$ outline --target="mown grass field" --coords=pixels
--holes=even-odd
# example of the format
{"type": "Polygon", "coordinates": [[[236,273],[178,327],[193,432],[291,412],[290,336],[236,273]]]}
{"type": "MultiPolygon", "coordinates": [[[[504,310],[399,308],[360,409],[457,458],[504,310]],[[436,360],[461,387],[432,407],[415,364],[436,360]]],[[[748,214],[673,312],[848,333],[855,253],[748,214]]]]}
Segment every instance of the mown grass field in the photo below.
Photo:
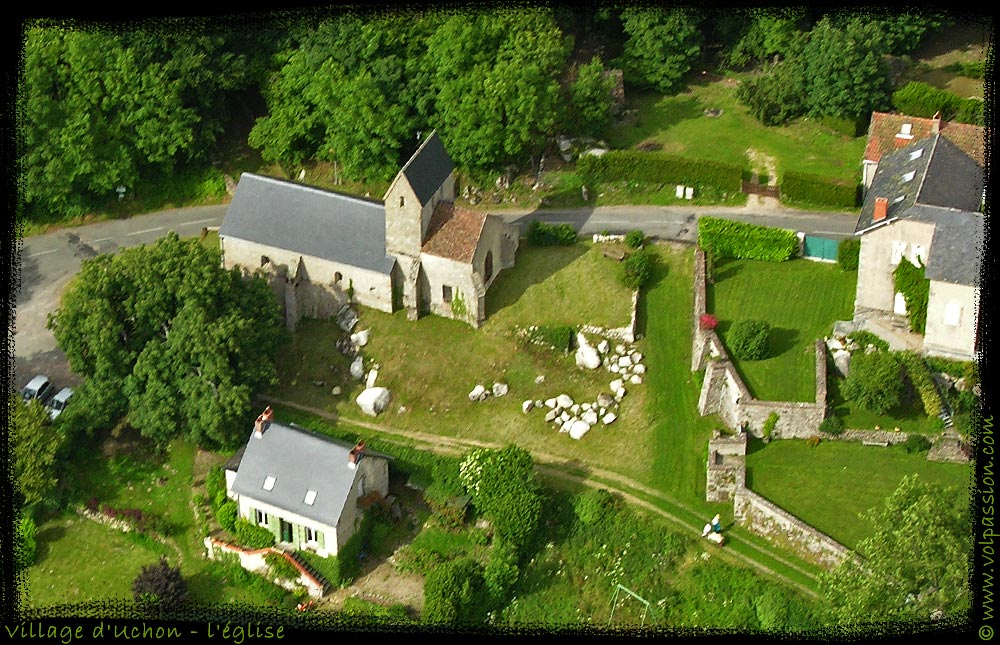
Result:
{"type": "Polygon", "coordinates": [[[729,353],[750,391],[759,400],[815,402],[815,356],[814,341],[831,335],[834,321],[849,320],[852,316],[857,274],[841,270],[838,265],[794,259],[782,263],[742,260],[726,260],[716,264],[714,284],[707,285],[707,309],[719,318],[718,332],[725,344],[727,332],[736,321],[744,319],[764,320],[771,325],[769,357],[758,361],[744,361],[729,353]]]}

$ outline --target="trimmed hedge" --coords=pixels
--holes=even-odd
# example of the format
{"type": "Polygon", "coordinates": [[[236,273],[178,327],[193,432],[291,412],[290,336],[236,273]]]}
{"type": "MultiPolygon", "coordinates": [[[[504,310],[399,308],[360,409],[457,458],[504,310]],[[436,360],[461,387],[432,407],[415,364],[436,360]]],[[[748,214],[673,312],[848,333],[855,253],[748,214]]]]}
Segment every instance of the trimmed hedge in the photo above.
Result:
{"type": "Polygon", "coordinates": [[[537,220],[533,220],[529,225],[527,232],[527,239],[530,244],[536,246],[548,246],[571,245],[577,242],[577,232],[570,224],[546,224],[537,220]]]}
{"type": "Polygon", "coordinates": [[[951,92],[940,90],[922,82],[912,81],[892,94],[893,107],[901,113],[924,118],[931,118],[939,111],[943,120],[950,120],[982,126],[984,122],[984,102],[976,99],[965,99],[951,92]]]}
{"type": "Polygon", "coordinates": [[[653,256],[644,249],[639,249],[631,254],[622,262],[620,278],[621,282],[627,287],[634,290],[640,288],[647,283],[651,275],[654,260],[653,256]]]}
{"type": "Polygon", "coordinates": [[[832,415],[825,418],[820,424],[819,429],[822,432],[833,435],[838,435],[845,431],[845,424],[843,419],[835,415],[832,415]]]}
{"type": "Polygon", "coordinates": [[[793,257],[798,253],[799,241],[795,232],[790,230],[766,227],[732,220],[710,217],[703,217],[698,220],[698,241],[700,246],[717,259],[727,258],[760,260],[778,262],[785,261],[793,257]]]}
{"type": "Polygon", "coordinates": [[[741,320],[734,323],[726,335],[726,343],[734,354],[742,360],[760,360],[767,357],[769,352],[768,338],[770,333],[770,326],[767,322],[758,320],[741,320]]]}
{"type": "Polygon", "coordinates": [[[926,362],[917,354],[913,352],[899,352],[900,357],[907,375],[920,396],[925,412],[929,416],[938,416],[943,410],[942,401],[935,385],[931,371],[926,362]]]}
{"type": "Polygon", "coordinates": [[[786,171],[781,180],[781,194],[783,200],[828,206],[838,208],[856,208],[860,203],[860,183],[833,179],[826,177],[793,171],[786,171]]]}
{"type": "Polygon", "coordinates": [[[235,536],[241,545],[253,549],[258,549],[270,547],[275,544],[275,536],[266,528],[257,525],[245,519],[239,518],[235,521],[234,530],[235,536]]]}
{"type": "Polygon", "coordinates": [[[744,168],[711,160],[693,159],[679,156],[637,151],[610,151],[600,156],[588,155],[577,160],[576,170],[590,182],[623,180],[696,186],[713,186],[725,191],[740,191],[744,168]]]}

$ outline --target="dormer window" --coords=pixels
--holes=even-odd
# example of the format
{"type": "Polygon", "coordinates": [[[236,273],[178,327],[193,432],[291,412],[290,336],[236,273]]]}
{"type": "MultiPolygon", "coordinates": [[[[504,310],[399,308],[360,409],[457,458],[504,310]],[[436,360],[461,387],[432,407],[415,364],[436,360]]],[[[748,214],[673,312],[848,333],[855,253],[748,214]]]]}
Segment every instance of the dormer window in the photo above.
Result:
{"type": "Polygon", "coordinates": [[[901,179],[905,182],[909,182],[913,180],[915,176],[915,171],[912,171],[905,173],[901,179]]]}
{"type": "Polygon", "coordinates": [[[276,480],[276,476],[270,476],[270,475],[265,478],[263,485],[263,489],[270,492],[273,488],[276,480]]]}
{"type": "Polygon", "coordinates": [[[906,139],[913,139],[912,130],[912,124],[908,123],[903,123],[900,130],[896,135],[897,138],[906,139]]]}
{"type": "Polygon", "coordinates": [[[921,157],[922,156],[923,148],[918,148],[920,149],[915,150],[910,153],[909,158],[912,161],[917,159],[921,157]]]}

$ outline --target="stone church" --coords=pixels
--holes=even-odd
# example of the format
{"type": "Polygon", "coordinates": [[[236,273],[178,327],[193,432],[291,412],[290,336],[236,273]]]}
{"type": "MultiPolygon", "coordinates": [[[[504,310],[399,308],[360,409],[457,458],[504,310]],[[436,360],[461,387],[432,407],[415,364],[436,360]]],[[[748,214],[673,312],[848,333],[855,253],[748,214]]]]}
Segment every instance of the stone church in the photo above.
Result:
{"type": "Polygon", "coordinates": [[[246,272],[262,271],[284,308],[287,325],[293,329],[301,318],[330,318],[349,302],[388,312],[405,309],[410,320],[429,313],[462,320],[478,328],[486,319],[485,294],[501,270],[513,267],[519,240],[517,228],[495,215],[471,211],[455,205],[455,168],[435,131],[426,138],[396,176],[381,201],[347,195],[246,172],[241,177],[219,231],[224,267],[239,267],[246,272]]]}

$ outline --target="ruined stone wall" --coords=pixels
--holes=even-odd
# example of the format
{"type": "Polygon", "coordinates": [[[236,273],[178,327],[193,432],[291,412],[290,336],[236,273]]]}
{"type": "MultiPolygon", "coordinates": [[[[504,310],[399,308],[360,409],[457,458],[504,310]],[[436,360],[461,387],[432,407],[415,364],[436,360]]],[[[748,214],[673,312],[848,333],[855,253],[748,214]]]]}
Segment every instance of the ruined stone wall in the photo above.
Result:
{"type": "Polygon", "coordinates": [[[734,503],[734,516],[743,526],[775,543],[796,553],[805,560],[815,563],[826,568],[833,568],[852,554],[848,548],[810,526],[756,493],[744,488],[736,492],[734,503]]]}

